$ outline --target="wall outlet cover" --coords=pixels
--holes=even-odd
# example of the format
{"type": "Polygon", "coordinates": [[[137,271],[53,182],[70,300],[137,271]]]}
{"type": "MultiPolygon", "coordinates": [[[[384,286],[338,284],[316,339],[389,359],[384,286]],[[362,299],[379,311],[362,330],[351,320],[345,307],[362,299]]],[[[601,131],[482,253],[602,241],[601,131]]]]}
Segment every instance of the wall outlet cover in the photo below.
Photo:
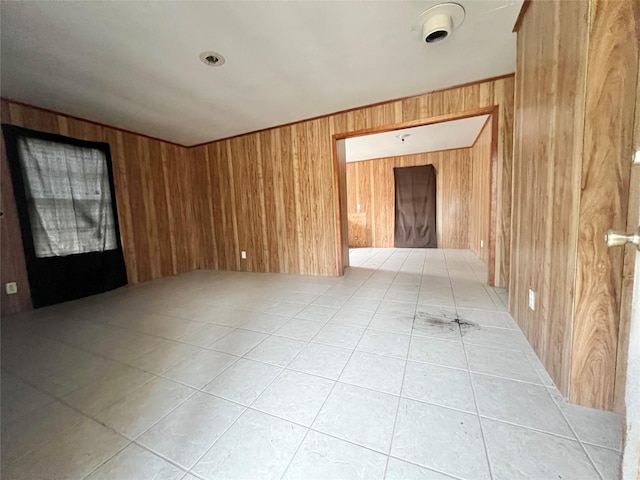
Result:
{"type": "Polygon", "coordinates": [[[533,290],[529,289],[528,304],[529,309],[533,311],[535,310],[535,293],[533,290]]]}
{"type": "Polygon", "coordinates": [[[17,292],[17,283],[15,282],[9,282],[5,284],[6,292],[9,295],[18,293],[17,292]]]}
{"type": "Polygon", "coordinates": [[[247,258],[246,251],[241,251],[241,259],[245,259],[247,258]]]}

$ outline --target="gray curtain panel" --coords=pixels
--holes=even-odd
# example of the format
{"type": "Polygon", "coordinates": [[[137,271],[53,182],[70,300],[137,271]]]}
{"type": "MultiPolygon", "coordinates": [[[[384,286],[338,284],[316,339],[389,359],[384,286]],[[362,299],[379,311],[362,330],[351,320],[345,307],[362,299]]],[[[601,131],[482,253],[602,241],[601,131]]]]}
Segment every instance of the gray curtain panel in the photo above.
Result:
{"type": "Polygon", "coordinates": [[[394,244],[396,248],[437,248],[436,215],[436,171],[432,165],[394,168],[395,192],[395,221],[394,244]]]}
{"type": "Polygon", "coordinates": [[[18,141],[18,147],[35,253],[38,258],[107,251],[117,249],[117,244],[106,158],[101,150],[82,147],[30,137],[20,137],[18,141]]]}

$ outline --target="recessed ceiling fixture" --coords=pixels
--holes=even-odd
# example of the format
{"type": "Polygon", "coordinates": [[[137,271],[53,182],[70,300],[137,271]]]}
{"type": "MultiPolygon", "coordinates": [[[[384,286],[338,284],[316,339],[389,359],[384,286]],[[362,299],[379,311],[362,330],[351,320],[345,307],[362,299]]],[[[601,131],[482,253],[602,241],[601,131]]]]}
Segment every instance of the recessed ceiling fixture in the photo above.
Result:
{"type": "Polygon", "coordinates": [[[212,51],[204,51],[199,56],[200,60],[208,66],[222,66],[225,62],[225,58],[220,54],[216,52],[212,51]]]}
{"type": "Polygon", "coordinates": [[[431,44],[440,42],[448,38],[453,31],[462,23],[465,17],[465,10],[461,5],[454,3],[444,3],[430,8],[420,14],[414,23],[412,31],[418,32],[421,36],[422,41],[431,44]]]}

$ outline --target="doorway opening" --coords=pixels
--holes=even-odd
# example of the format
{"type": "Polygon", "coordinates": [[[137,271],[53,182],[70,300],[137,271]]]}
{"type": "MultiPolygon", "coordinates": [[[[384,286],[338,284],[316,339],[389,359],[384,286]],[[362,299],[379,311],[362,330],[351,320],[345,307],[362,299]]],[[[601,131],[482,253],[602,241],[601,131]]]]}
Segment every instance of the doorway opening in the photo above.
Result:
{"type": "MultiPolygon", "coordinates": [[[[338,228],[337,247],[343,270],[349,265],[349,250],[356,248],[400,248],[414,245],[397,243],[397,231],[400,216],[394,172],[409,167],[430,166],[435,172],[435,234],[437,241],[428,246],[447,249],[471,249],[487,266],[489,286],[495,284],[496,247],[497,165],[497,110],[493,107],[460,114],[353,132],[334,136],[334,156],[337,188],[338,228]]],[[[419,225],[409,225],[407,230],[412,236],[415,228],[424,233],[430,230],[419,225]]],[[[428,245],[417,243],[420,248],[428,245]]]]}

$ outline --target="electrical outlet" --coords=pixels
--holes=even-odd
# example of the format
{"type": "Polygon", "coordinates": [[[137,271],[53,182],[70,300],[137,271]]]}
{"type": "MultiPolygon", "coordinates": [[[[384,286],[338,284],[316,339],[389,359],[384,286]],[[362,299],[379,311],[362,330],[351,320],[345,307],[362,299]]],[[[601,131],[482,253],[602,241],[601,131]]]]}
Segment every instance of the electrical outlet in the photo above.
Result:
{"type": "Polygon", "coordinates": [[[480,248],[483,248],[484,246],[484,241],[482,240],[480,240],[480,248]]]}
{"type": "Polygon", "coordinates": [[[535,310],[535,293],[533,290],[529,289],[528,304],[529,309],[533,311],[535,310]]]}
{"type": "Polygon", "coordinates": [[[360,211],[361,209],[361,205],[359,204],[357,204],[357,211],[360,211]]]}
{"type": "Polygon", "coordinates": [[[241,259],[245,259],[247,258],[246,251],[241,251],[241,259]]]}
{"type": "Polygon", "coordinates": [[[8,282],[5,287],[6,289],[6,293],[9,295],[18,293],[17,292],[17,283],[15,282],[8,282]]]}

